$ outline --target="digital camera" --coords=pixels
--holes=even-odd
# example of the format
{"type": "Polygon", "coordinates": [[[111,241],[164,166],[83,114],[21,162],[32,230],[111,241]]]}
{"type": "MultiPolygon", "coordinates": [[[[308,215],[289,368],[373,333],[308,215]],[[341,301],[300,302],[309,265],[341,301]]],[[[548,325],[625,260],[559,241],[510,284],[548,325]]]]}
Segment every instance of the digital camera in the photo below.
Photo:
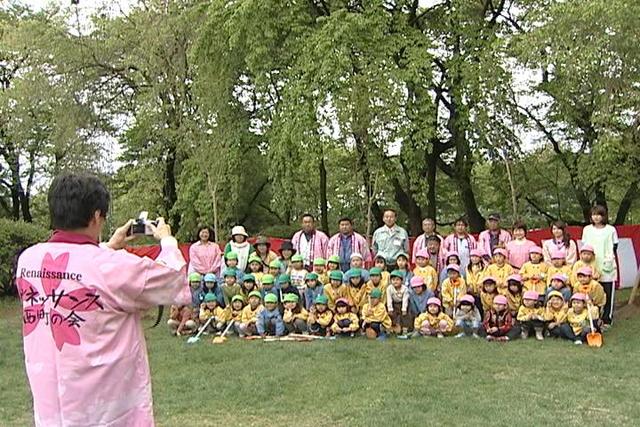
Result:
{"type": "Polygon", "coordinates": [[[136,220],[132,223],[128,235],[140,235],[153,236],[153,230],[149,225],[157,226],[157,221],[152,221],[148,220],[148,212],[143,211],[136,220]]]}

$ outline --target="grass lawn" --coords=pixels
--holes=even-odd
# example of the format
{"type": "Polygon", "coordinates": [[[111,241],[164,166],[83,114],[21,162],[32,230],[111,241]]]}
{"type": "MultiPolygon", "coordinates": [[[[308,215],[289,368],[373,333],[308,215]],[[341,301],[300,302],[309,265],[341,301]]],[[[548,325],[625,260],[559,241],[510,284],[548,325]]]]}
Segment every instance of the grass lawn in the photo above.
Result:
{"type": "MultiPolygon", "coordinates": [[[[181,339],[169,336],[165,328],[159,327],[147,333],[153,382],[155,417],[159,426],[181,426],[294,425],[298,426],[379,425],[471,425],[518,426],[565,425],[571,426],[640,425],[640,407],[637,403],[640,380],[637,358],[640,354],[640,316],[629,320],[621,321],[606,335],[604,348],[577,347],[565,341],[546,340],[542,343],[531,340],[501,344],[467,339],[421,340],[373,342],[362,339],[304,343],[287,342],[279,343],[245,342],[233,339],[222,345],[211,345],[208,339],[190,347],[181,339]]],[[[0,300],[0,426],[24,426],[32,424],[31,398],[24,370],[19,309],[15,301],[0,300]]]]}

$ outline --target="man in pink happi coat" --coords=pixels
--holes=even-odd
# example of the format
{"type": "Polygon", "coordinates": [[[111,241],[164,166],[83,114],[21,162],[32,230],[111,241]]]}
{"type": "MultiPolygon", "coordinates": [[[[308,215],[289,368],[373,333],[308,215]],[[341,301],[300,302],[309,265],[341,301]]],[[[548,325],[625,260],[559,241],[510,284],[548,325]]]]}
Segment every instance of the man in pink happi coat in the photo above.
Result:
{"type": "Polygon", "coordinates": [[[311,270],[315,258],[327,258],[328,236],[315,228],[315,219],[313,215],[305,213],[302,217],[302,229],[294,234],[291,240],[293,246],[297,253],[303,256],[303,264],[306,269],[311,270]]]}
{"type": "Polygon", "coordinates": [[[186,265],[168,225],[161,218],[152,229],[161,246],[161,251],[156,261],[136,256],[123,251],[130,223],[118,229],[107,244],[97,244],[106,218],[110,196],[103,184],[95,177],[80,175],[64,175],[55,179],[50,188],[48,198],[54,233],[49,241],[27,248],[18,259],[16,281],[23,306],[23,329],[26,369],[33,397],[35,426],[154,426],[150,373],[141,319],[144,311],[162,304],[188,305],[192,300],[186,279],[186,265]]]}
{"type": "Polygon", "coordinates": [[[370,266],[372,259],[372,255],[366,240],[362,235],[354,231],[352,220],[347,217],[339,219],[339,232],[334,235],[329,239],[326,256],[329,257],[334,255],[341,257],[341,262],[340,267],[343,272],[349,271],[351,255],[355,253],[361,254],[366,265],[370,266]]]}

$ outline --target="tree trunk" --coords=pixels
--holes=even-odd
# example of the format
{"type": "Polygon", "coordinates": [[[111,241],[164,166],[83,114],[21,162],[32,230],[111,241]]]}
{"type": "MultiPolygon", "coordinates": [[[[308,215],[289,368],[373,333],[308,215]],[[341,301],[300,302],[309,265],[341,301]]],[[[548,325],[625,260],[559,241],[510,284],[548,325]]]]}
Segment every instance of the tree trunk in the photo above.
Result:
{"type": "Polygon", "coordinates": [[[319,172],[320,180],[319,180],[321,219],[321,227],[324,232],[328,235],[330,234],[329,230],[328,213],[327,190],[327,172],[324,159],[324,154],[322,150],[320,154],[319,167],[319,172]]]}
{"type": "Polygon", "coordinates": [[[485,220],[481,213],[479,212],[472,187],[469,177],[460,177],[457,181],[460,188],[460,193],[464,207],[466,217],[469,223],[470,231],[474,233],[479,232],[485,229],[485,220]]]}
{"type": "Polygon", "coordinates": [[[375,228],[381,227],[383,225],[382,218],[382,211],[376,199],[375,201],[377,189],[371,179],[372,175],[369,168],[369,163],[366,144],[366,134],[362,135],[358,132],[353,132],[352,134],[354,138],[356,150],[358,171],[362,177],[365,188],[365,193],[374,198],[371,204],[371,215],[375,223],[375,228]]]}
{"type": "Polygon", "coordinates": [[[408,216],[408,231],[410,236],[417,236],[421,230],[422,214],[420,208],[411,195],[406,192],[402,187],[397,177],[392,178],[392,184],[394,188],[394,197],[400,208],[408,216]]]}
{"type": "Polygon", "coordinates": [[[12,218],[16,221],[20,219],[20,195],[21,191],[20,174],[20,170],[19,157],[17,153],[11,148],[10,155],[11,184],[12,214],[12,218]]]}
{"type": "Polygon", "coordinates": [[[436,214],[437,203],[436,196],[437,161],[439,154],[435,148],[435,142],[433,149],[430,153],[425,153],[427,171],[426,175],[427,191],[427,203],[425,211],[426,217],[437,221],[436,214]]]}
{"type": "Polygon", "coordinates": [[[635,199],[637,198],[639,188],[637,181],[630,184],[621,201],[616,216],[615,221],[615,225],[621,225],[625,224],[627,216],[630,210],[635,199]]]}
{"type": "Polygon", "coordinates": [[[167,152],[167,156],[165,162],[164,185],[163,186],[164,193],[163,202],[163,208],[165,212],[165,216],[169,219],[174,235],[179,229],[181,216],[179,212],[172,212],[172,211],[177,199],[175,176],[176,156],[176,148],[173,142],[171,142],[167,152]]]}

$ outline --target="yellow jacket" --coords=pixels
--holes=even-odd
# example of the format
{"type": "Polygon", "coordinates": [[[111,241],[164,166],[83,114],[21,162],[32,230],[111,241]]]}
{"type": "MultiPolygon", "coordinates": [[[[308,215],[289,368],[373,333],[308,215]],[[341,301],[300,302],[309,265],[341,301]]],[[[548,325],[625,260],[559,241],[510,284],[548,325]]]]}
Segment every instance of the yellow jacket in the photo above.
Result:
{"type": "Polygon", "coordinates": [[[505,295],[507,299],[508,303],[508,308],[512,313],[517,312],[522,305],[522,293],[516,294],[515,295],[508,291],[507,291],[505,295]]]}
{"type": "Polygon", "coordinates": [[[324,294],[328,299],[328,305],[329,309],[333,311],[335,308],[335,303],[338,299],[343,298],[349,298],[349,295],[347,287],[345,284],[341,284],[338,288],[333,288],[332,284],[328,284],[323,287],[324,294]]]}
{"type": "MultiPolygon", "coordinates": [[[[575,313],[573,308],[570,308],[567,313],[567,321],[573,330],[574,334],[579,335],[582,333],[584,328],[588,327],[590,322],[589,320],[587,308],[585,307],[580,314],[575,313]]],[[[598,318],[598,311],[597,307],[591,306],[594,323],[598,318]]]]}
{"type": "Polygon", "coordinates": [[[602,286],[598,281],[592,280],[589,284],[584,286],[579,283],[573,288],[574,293],[579,292],[583,293],[588,295],[591,300],[593,304],[601,308],[606,304],[606,295],[602,286]]]}
{"type": "Polygon", "coordinates": [[[229,307],[227,307],[228,313],[228,319],[233,320],[237,323],[241,323],[241,322],[244,306],[243,309],[238,310],[234,310],[229,307]]]}
{"type": "Polygon", "coordinates": [[[486,312],[492,309],[493,305],[493,300],[498,293],[487,293],[483,291],[480,295],[481,303],[482,303],[483,311],[486,312]]]}
{"type": "Polygon", "coordinates": [[[216,307],[212,310],[207,308],[203,303],[200,308],[199,317],[200,322],[206,322],[210,317],[214,316],[214,322],[226,322],[230,320],[228,311],[220,307],[216,307]]]}
{"type": "Polygon", "coordinates": [[[362,318],[363,322],[368,324],[378,322],[382,324],[384,328],[388,329],[391,327],[392,323],[384,304],[381,302],[371,308],[368,302],[363,306],[362,313],[362,318]]]}
{"type": "Polygon", "coordinates": [[[600,272],[595,261],[588,264],[578,259],[574,264],[572,268],[572,274],[571,272],[570,282],[571,286],[575,286],[579,284],[577,276],[577,271],[581,268],[586,266],[592,268],[592,278],[597,281],[600,277],[600,272]]]}
{"type": "Polygon", "coordinates": [[[549,304],[545,309],[544,315],[545,321],[551,322],[559,324],[566,322],[568,309],[567,305],[564,305],[560,310],[556,310],[552,308],[549,304]]]}
{"type": "Polygon", "coordinates": [[[323,286],[329,284],[329,277],[327,273],[325,272],[324,272],[320,274],[316,273],[318,276],[318,280],[317,278],[318,283],[322,285],[323,286]]]}
{"type": "Polygon", "coordinates": [[[453,320],[448,315],[441,311],[437,316],[435,316],[428,312],[424,312],[417,317],[414,322],[414,329],[419,330],[425,322],[428,322],[429,326],[433,328],[439,328],[439,323],[443,320],[447,323],[447,327],[444,332],[448,332],[452,331],[454,324],[453,320]]]}
{"type": "Polygon", "coordinates": [[[422,267],[416,266],[413,271],[413,275],[419,277],[423,278],[424,282],[428,289],[432,291],[436,290],[438,286],[438,276],[437,271],[430,265],[425,266],[427,267],[422,267]]]}
{"type": "Polygon", "coordinates": [[[349,326],[349,331],[354,332],[359,329],[359,320],[357,315],[351,312],[348,312],[344,314],[340,314],[336,313],[334,316],[334,322],[331,327],[332,333],[337,333],[338,326],[337,322],[347,319],[352,321],[349,326]]]}
{"type": "Polygon", "coordinates": [[[518,309],[517,320],[521,322],[536,320],[544,320],[544,310],[542,307],[536,308],[529,308],[523,305],[518,309]]]}
{"type": "Polygon", "coordinates": [[[368,303],[368,297],[366,284],[358,288],[351,286],[347,286],[348,299],[351,303],[352,307],[356,313],[360,313],[362,308],[367,301],[368,303]]]}
{"type": "MultiPolygon", "coordinates": [[[[371,281],[370,279],[364,286],[365,290],[365,299],[369,299],[368,298],[372,290],[376,288],[371,281]]],[[[382,294],[380,300],[386,302],[387,298],[386,293],[387,285],[382,282],[382,279],[377,288],[381,290],[382,294]]],[[[365,303],[367,302],[369,301],[365,301],[365,303]]]]}
{"type": "Polygon", "coordinates": [[[262,277],[263,277],[265,273],[263,272],[257,272],[255,273],[250,273],[254,276],[256,284],[256,290],[258,290],[262,289],[262,277]]]}
{"type": "Polygon", "coordinates": [[[565,265],[559,268],[553,267],[555,266],[550,265],[548,268],[546,278],[546,283],[547,287],[550,286],[552,277],[557,274],[562,274],[566,277],[570,279],[572,274],[571,270],[571,266],[567,265],[565,265]]]}
{"type": "Polygon", "coordinates": [[[255,310],[252,309],[250,305],[245,306],[242,312],[241,321],[243,323],[249,324],[254,323],[256,322],[258,314],[263,310],[263,308],[262,304],[261,304],[257,306],[255,310]]]}
{"type": "Polygon", "coordinates": [[[505,294],[507,287],[507,277],[513,274],[513,267],[510,265],[505,263],[501,268],[497,264],[493,263],[486,267],[484,273],[484,277],[493,276],[496,280],[497,288],[500,293],[505,294]]]}
{"type": "Polygon", "coordinates": [[[300,312],[298,313],[294,313],[290,310],[285,309],[283,315],[283,319],[284,323],[291,323],[298,319],[302,320],[306,322],[308,318],[309,314],[303,307],[300,307],[300,312]]]}
{"type": "Polygon", "coordinates": [[[463,277],[459,277],[455,283],[448,278],[443,281],[441,289],[441,293],[442,303],[445,308],[452,308],[454,304],[454,297],[458,302],[461,297],[465,295],[467,290],[467,286],[463,277]],[[454,296],[457,290],[457,297],[454,296]]]}
{"type": "Polygon", "coordinates": [[[547,289],[546,281],[548,269],[548,264],[542,261],[536,265],[531,262],[527,262],[521,267],[520,272],[521,276],[523,276],[523,291],[528,291],[533,290],[542,295],[547,289]],[[541,276],[541,279],[533,279],[533,276],[541,276]]]}
{"type": "Polygon", "coordinates": [[[384,287],[385,290],[389,284],[390,280],[390,273],[387,271],[383,271],[381,275],[381,286],[385,286],[384,287]]]}
{"type": "Polygon", "coordinates": [[[467,286],[471,291],[471,293],[475,295],[479,295],[481,291],[482,284],[482,280],[485,274],[485,269],[483,264],[477,264],[472,266],[471,265],[471,269],[467,269],[466,274],[466,278],[467,286]]]}
{"type": "Polygon", "coordinates": [[[307,322],[311,324],[316,323],[323,327],[328,327],[331,323],[333,319],[333,313],[329,308],[322,313],[317,312],[313,312],[308,315],[307,322]]]}

